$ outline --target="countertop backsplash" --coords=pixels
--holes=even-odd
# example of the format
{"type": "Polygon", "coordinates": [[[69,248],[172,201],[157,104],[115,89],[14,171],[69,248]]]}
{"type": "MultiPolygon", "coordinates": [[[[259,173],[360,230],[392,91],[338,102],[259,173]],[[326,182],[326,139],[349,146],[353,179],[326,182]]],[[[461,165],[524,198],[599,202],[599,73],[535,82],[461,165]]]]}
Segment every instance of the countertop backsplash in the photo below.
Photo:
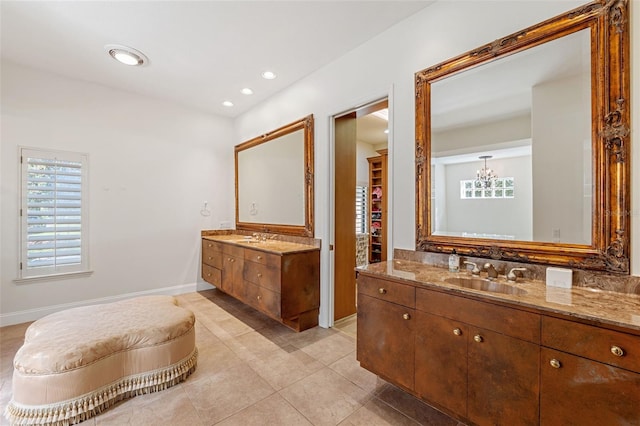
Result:
{"type": "MultiPolygon", "coordinates": [[[[592,271],[568,268],[573,270],[572,285],[576,287],[583,287],[623,293],[640,295],[640,276],[622,275],[617,275],[592,271]]],[[[501,275],[505,275],[512,267],[523,267],[527,269],[522,276],[531,279],[545,281],[547,265],[523,263],[508,261],[502,261],[484,258],[461,256],[460,271],[466,270],[468,265],[461,263],[465,261],[475,262],[481,270],[484,263],[491,262],[501,275]]],[[[444,268],[448,268],[448,254],[416,251],[401,249],[394,249],[394,259],[413,261],[444,268]]]]}

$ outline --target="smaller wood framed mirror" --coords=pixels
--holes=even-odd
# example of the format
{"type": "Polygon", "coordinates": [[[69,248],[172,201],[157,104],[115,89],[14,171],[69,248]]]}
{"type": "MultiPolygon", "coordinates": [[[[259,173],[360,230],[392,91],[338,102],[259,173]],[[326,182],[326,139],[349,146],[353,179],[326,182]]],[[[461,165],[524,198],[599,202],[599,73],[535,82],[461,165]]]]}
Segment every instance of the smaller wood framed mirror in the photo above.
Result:
{"type": "Polygon", "coordinates": [[[235,146],[236,229],[310,237],[314,237],[314,145],[313,141],[314,125],[313,114],[235,146]]]}

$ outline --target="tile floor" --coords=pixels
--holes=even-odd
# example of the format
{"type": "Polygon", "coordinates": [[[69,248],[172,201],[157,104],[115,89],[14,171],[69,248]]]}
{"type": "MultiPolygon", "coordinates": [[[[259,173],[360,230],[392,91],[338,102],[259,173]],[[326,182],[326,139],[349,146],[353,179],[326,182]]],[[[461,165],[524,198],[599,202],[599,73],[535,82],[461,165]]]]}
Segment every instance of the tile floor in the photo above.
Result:
{"type": "MultiPolygon", "coordinates": [[[[163,391],[135,397],[120,403],[81,425],[154,425],[188,426],[209,425],[239,426],[262,425],[278,426],[327,425],[410,425],[464,426],[457,421],[439,412],[360,367],[355,358],[355,317],[344,319],[333,329],[314,328],[301,333],[296,333],[219,291],[213,289],[177,296],[180,304],[196,313],[196,335],[199,357],[197,369],[185,382],[163,391]]],[[[2,414],[11,396],[12,358],[22,342],[27,323],[0,328],[0,365],[1,369],[0,408],[2,414]]],[[[6,424],[5,418],[1,416],[0,424],[6,424]]]]}

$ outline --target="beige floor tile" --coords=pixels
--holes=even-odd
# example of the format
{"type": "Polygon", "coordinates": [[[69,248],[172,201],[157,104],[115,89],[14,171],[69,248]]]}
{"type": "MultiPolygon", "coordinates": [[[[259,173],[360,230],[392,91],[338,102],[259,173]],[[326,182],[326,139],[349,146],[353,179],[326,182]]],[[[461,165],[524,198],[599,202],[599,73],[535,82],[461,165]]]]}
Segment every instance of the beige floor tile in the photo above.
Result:
{"type": "Polygon", "coordinates": [[[330,365],[348,354],[354,352],[356,347],[354,339],[340,332],[325,337],[313,343],[304,346],[300,349],[317,359],[326,365],[330,365]]]}
{"type": "Polygon", "coordinates": [[[196,382],[202,379],[208,380],[211,375],[220,373],[239,366],[245,365],[244,361],[241,359],[230,349],[222,342],[217,344],[202,347],[198,346],[198,358],[197,367],[185,383],[191,383],[196,382]]]}
{"type": "Polygon", "coordinates": [[[409,394],[390,384],[386,384],[377,394],[376,397],[402,413],[418,422],[419,424],[427,426],[458,426],[458,421],[453,419],[409,394]]]}
{"type": "Polygon", "coordinates": [[[276,392],[270,385],[245,364],[241,365],[213,374],[207,374],[205,378],[195,381],[187,381],[183,383],[184,388],[192,403],[198,411],[201,419],[205,424],[213,424],[246,408],[276,392]]]}
{"type": "Polygon", "coordinates": [[[179,385],[162,391],[144,395],[140,395],[125,401],[94,418],[96,426],[147,426],[167,425],[184,426],[194,426],[203,425],[197,412],[182,387],[179,385]]]}
{"type": "Polygon", "coordinates": [[[278,394],[273,394],[265,399],[249,407],[217,424],[217,426],[262,426],[266,425],[279,426],[300,426],[313,425],[306,418],[278,394]]]}
{"type": "Polygon", "coordinates": [[[356,359],[356,354],[355,351],[334,362],[329,367],[367,392],[376,393],[386,382],[376,375],[361,367],[359,363],[356,359]]]}
{"type": "Polygon", "coordinates": [[[248,365],[271,385],[274,389],[279,390],[310,375],[324,367],[324,364],[318,361],[304,352],[293,346],[290,345],[274,351],[260,358],[255,359],[248,365]]]}
{"type": "Polygon", "coordinates": [[[225,342],[228,347],[242,359],[246,361],[252,361],[256,359],[265,357],[268,354],[281,350],[281,346],[256,331],[252,331],[225,341],[225,342]]]}
{"type": "Polygon", "coordinates": [[[369,394],[353,384],[329,368],[323,369],[295,383],[280,391],[282,396],[316,426],[323,426],[336,425],[352,414],[370,399],[369,394]]]}
{"type": "Polygon", "coordinates": [[[390,425],[395,426],[417,426],[420,424],[413,420],[376,398],[374,398],[354,413],[341,422],[339,426],[369,426],[373,425],[380,426],[390,425]]]}

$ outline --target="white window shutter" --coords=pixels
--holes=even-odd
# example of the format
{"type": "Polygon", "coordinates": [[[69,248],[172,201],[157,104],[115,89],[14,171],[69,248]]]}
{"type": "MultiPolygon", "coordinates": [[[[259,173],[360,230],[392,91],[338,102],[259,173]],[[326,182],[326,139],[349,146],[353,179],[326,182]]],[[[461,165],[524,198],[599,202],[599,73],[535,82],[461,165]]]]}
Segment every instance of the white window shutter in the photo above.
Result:
{"type": "Polygon", "coordinates": [[[87,178],[88,156],[84,154],[48,151],[31,149],[21,149],[22,182],[21,195],[21,235],[22,239],[21,258],[21,278],[88,271],[88,221],[87,178]]]}

